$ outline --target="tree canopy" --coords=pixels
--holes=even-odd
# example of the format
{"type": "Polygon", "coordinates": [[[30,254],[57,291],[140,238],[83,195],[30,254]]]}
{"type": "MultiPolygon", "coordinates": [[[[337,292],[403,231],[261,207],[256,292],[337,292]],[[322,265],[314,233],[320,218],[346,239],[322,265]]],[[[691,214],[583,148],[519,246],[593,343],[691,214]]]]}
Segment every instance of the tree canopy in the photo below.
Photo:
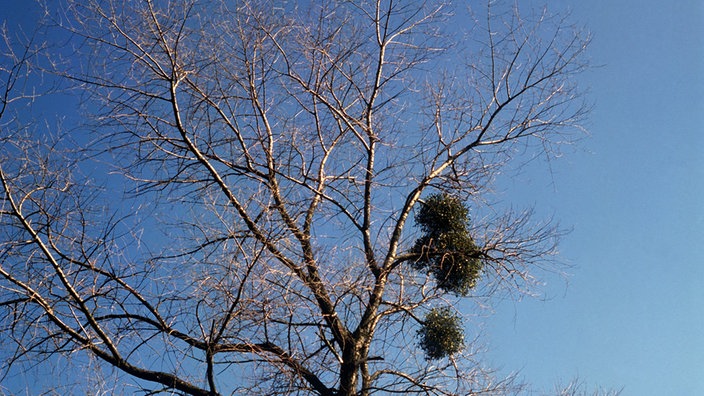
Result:
{"type": "Polygon", "coordinates": [[[43,22],[33,35],[25,36],[6,30],[0,69],[0,185],[0,320],[2,376],[47,365],[66,369],[76,379],[46,385],[72,392],[93,388],[117,393],[353,395],[390,394],[444,395],[513,393],[520,384],[497,376],[477,358],[463,315],[472,309],[465,301],[530,290],[538,270],[550,266],[560,232],[557,226],[492,201],[491,188],[499,173],[539,155],[550,156],[579,133],[585,108],[573,77],[585,68],[586,35],[564,18],[545,9],[519,9],[513,2],[487,1],[484,6],[440,1],[380,1],[69,0],[47,4],[43,22]],[[43,115],[27,110],[32,103],[43,115]]]}

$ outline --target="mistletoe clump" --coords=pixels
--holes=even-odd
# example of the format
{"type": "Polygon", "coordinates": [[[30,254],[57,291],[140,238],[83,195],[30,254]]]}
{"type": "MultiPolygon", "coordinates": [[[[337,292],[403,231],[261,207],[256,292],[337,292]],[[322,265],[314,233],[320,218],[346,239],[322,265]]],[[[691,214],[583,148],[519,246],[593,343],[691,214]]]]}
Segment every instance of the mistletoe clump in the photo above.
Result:
{"type": "Polygon", "coordinates": [[[426,352],[426,359],[431,360],[444,358],[460,351],[464,348],[464,335],[461,320],[449,307],[443,307],[439,308],[433,308],[426,316],[422,326],[417,333],[420,338],[419,346],[426,352]]]}
{"type": "Polygon", "coordinates": [[[418,258],[414,263],[415,269],[428,271],[436,280],[438,289],[465,296],[475,285],[481,271],[482,265],[480,257],[480,252],[469,232],[469,210],[459,198],[443,193],[432,195],[424,202],[415,218],[424,235],[416,241],[412,251],[418,254],[418,258]]]}

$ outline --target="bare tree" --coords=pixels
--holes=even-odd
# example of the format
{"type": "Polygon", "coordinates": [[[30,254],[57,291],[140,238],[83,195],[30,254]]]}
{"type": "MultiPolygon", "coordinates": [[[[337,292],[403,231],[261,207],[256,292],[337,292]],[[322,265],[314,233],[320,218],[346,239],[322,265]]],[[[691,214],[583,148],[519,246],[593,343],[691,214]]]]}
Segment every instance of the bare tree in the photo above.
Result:
{"type": "Polygon", "coordinates": [[[586,384],[577,377],[565,385],[556,387],[554,395],[565,396],[619,396],[623,390],[615,390],[599,388],[598,389],[590,390],[586,384]]]}
{"type": "MultiPolygon", "coordinates": [[[[340,1],[320,2],[184,0],[142,1],[90,0],[69,2],[55,22],[67,41],[50,56],[53,76],[73,82],[73,91],[83,99],[84,133],[20,133],[2,112],[0,231],[0,301],[6,366],[76,355],[82,364],[94,364],[126,389],[196,395],[252,393],[341,395],[400,394],[501,394],[513,384],[497,378],[480,363],[473,343],[459,338],[430,354],[427,343],[462,327],[458,300],[531,290],[535,270],[550,268],[559,232],[554,224],[535,222],[529,212],[502,212],[485,195],[498,171],[532,156],[552,153],[556,144],[571,139],[585,111],[571,77],[584,68],[585,38],[563,19],[533,10],[527,13],[493,1],[482,11],[442,2],[340,1]],[[413,220],[431,198],[456,204],[463,251],[442,232],[424,235],[413,220]],[[452,289],[446,281],[462,263],[476,263],[476,279],[452,289]]],[[[9,57],[11,67],[2,69],[5,97],[2,110],[11,104],[17,72],[29,59],[9,57]]]]}

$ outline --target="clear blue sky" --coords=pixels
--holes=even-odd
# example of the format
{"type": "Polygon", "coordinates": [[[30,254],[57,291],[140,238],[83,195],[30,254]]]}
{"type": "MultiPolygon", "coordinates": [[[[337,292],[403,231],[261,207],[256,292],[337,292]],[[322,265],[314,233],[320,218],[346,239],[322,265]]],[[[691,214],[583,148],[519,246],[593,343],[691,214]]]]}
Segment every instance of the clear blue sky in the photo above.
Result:
{"type": "Polygon", "coordinates": [[[541,165],[524,173],[506,191],[510,200],[523,198],[574,229],[561,246],[562,258],[574,266],[568,285],[558,279],[550,279],[547,301],[526,300],[501,304],[486,330],[491,359],[507,371],[520,370],[523,377],[541,390],[577,375],[586,382],[624,390],[623,396],[660,395],[704,395],[704,152],[704,1],[694,0],[666,2],[651,0],[564,1],[573,9],[573,19],[588,26],[594,38],[589,52],[594,65],[600,65],[582,77],[582,84],[591,90],[589,97],[594,106],[588,125],[591,136],[577,146],[576,151],[552,163],[552,176],[541,165]]]}
{"type": "MultiPolygon", "coordinates": [[[[595,67],[583,76],[581,84],[591,90],[589,100],[595,105],[588,125],[591,137],[579,143],[572,152],[551,164],[552,175],[545,166],[532,166],[506,186],[506,197],[515,203],[534,204],[544,213],[557,216],[563,225],[574,229],[561,246],[562,258],[573,266],[568,284],[558,277],[548,279],[547,300],[508,301],[495,305],[496,315],[490,318],[485,329],[489,344],[488,358],[506,372],[517,371],[539,391],[578,376],[589,384],[624,389],[623,396],[672,395],[704,395],[704,210],[701,205],[704,189],[704,4],[701,0],[679,0],[671,2],[651,0],[566,0],[550,2],[552,6],[573,8],[573,19],[593,32],[590,54],[595,67]]],[[[16,14],[30,2],[0,0],[0,19],[16,14]]]]}

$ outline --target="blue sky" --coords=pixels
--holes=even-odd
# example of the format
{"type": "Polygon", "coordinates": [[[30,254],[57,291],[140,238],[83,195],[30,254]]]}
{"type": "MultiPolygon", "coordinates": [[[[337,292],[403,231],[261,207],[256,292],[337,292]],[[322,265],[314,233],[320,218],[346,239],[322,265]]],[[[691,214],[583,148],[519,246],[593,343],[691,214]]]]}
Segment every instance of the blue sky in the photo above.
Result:
{"type": "Polygon", "coordinates": [[[580,79],[582,86],[588,88],[593,110],[587,125],[590,135],[569,154],[551,164],[552,175],[541,165],[523,173],[505,189],[511,200],[523,198],[547,213],[554,213],[564,226],[574,228],[561,245],[562,259],[573,266],[567,285],[559,279],[550,279],[546,301],[527,300],[500,304],[487,329],[491,359],[506,371],[517,370],[539,390],[578,375],[585,383],[617,389],[623,387],[623,395],[704,395],[704,210],[701,205],[704,191],[704,1],[687,1],[598,0],[560,2],[560,6],[569,4],[575,21],[585,24],[594,35],[589,53],[594,67],[580,79]]]}
{"type": "MultiPolygon", "coordinates": [[[[489,318],[485,331],[488,338],[488,359],[506,372],[520,371],[520,376],[533,384],[537,394],[577,375],[588,384],[624,390],[622,395],[704,395],[704,210],[701,205],[704,188],[704,1],[699,0],[657,1],[653,0],[551,1],[550,7],[570,7],[575,21],[586,26],[594,35],[589,53],[594,67],[580,78],[583,87],[588,88],[593,110],[587,125],[590,134],[563,157],[551,163],[551,173],[544,164],[531,166],[504,186],[506,197],[517,204],[535,205],[541,212],[557,217],[564,226],[574,229],[561,244],[562,259],[572,266],[567,284],[560,277],[548,277],[547,300],[505,301],[494,306],[496,315],[489,318]]],[[[20,13],[28,4],[22,1],[0,0],[0,19],[20,13]]]]}

